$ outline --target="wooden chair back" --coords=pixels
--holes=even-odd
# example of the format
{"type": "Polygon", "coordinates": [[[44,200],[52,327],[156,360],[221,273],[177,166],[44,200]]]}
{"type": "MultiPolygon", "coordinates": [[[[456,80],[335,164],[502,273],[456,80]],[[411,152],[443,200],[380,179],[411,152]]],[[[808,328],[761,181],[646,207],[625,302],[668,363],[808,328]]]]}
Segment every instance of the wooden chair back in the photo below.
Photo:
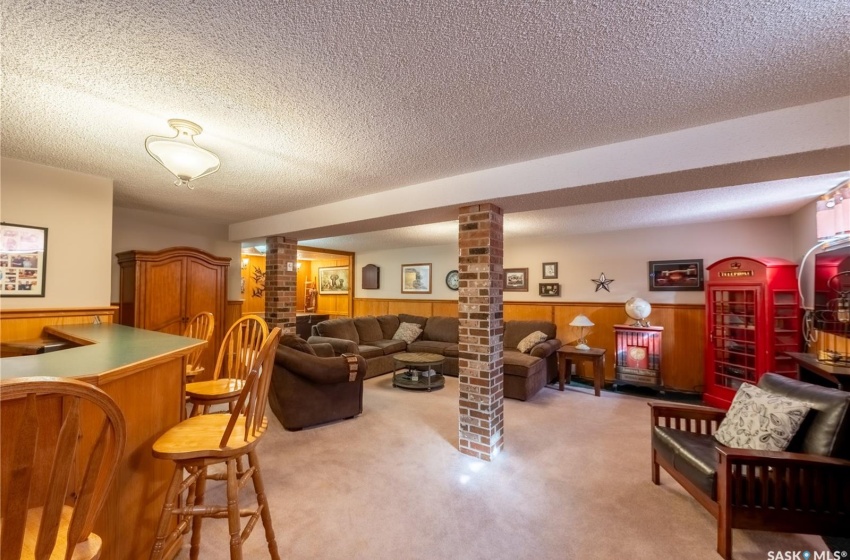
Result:
{"type": "Polygon", "coordinates": [[[183,332],[183,336],[193,338],[205,340],[207,342],[207,346],[201,346],[193,350],[187,357],[187,372],[195,372],[201,367],[200,363],[202,354],[211,341],[215,324],[215,320],[214,315],[210,312],[201,312],[194,316],[189,322],[183,332]]]}
{"type": "Polygon", "coordinates": [[[238,399],[220,443],[221,448],[226,447],[234,428],[240,420],[245,422],[244,437],[245,442],[250,437],[259,435],[265,418],[265,412],[277,348],[281,337],[281,331],[280,327],[275,327],[266,339],[253,365],[238,399]]]}
{"type": "Polygon", "coordinates": [[[54,550],[66,546],[64,559],[70,559],[77,544],[89,538],[95,521],[103,505],[125,447],[126,429],[124,417],[117,405],[106,393],[92,385],[71,379],[47,377],[6,379],[0,385],[0,407],[9,408],[12,413],[3,416],[17,422],[14,441],[3,441],[4,462],[10,462],[13,467],[4,471],[8,480],[3,480],[2,529],[0,536],[0,557],[9,559],[22,557],[49,558],[54,550]],[[73,508],[65,533],[60,535],[63,514],[67,517],[66,505],[73,508]]]}
{"type": "Polygon", "coordinates": [[[228,378],[245,380],[248,375],[269,332],[268,327],[264,319],[256,315],[246,315],[237,320],[228,330],[223,339],[217,358],[213,379],[228,378]]]}

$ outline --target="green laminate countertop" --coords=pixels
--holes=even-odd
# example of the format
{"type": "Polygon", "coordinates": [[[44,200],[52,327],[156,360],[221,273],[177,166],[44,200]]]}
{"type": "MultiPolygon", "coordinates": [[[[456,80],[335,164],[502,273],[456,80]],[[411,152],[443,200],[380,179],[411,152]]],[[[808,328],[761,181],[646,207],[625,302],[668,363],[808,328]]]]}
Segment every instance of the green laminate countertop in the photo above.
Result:
{"type": "Polygon", "coordinates": [[[57,337],[69,340],[84,346],[36,355],[11,357],[0,359],[0,380],[13,378],[34,376],[71,377],[98,385],[105,382],[186,354],[199,345],[205,344],[203,340],[178,336],[113,324],[45,326],[45,332],[57,337]]]}

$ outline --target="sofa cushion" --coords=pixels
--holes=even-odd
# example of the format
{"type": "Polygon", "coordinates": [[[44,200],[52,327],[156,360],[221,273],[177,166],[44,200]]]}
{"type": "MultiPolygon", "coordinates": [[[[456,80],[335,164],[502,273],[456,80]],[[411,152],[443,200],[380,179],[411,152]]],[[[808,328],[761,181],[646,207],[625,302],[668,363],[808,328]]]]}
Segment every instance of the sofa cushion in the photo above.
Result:
{"type": "Polygon", "coordinates": [[[426,317],[400,313],[398,317],[400,323],[405,322],[410,323],[414,323],[420,326],[423,330],[427,322],[428,318],[426,317]]]}
{"type": "Polygon", "coordinates": [[[394,340],[400,340],[409,344],[414,341],[420,336],[422,331],[420,325],[413,323],[402,322],[392,338],[394,340]]]}
{"type": "Polygon", "coordinates": [[[447,357],[452,357],[456,358],[459,357],[459,344],[454,344],[444,348],[443,355],[447,357]]]}
{"type": "Polygon", "coordinates": [[[407,350],[410,352],[418,352],[439,354],[445,356],[445,350],[458,347],[456,343],[425,340],[418,340],[409,344],[407,350]]]}
{"type": "Polygon", "coordinates": [[[503,356],[503,366],[505,375],[511,375],[523,377],[528,377],[534,374],[540,368],[545,368],[545,360],[537,357],[526,354],[513,350],[505,350],[503,356]]]}
{"type": "Polygon", "coordinates": [[[546,334],[540,331],[535,331],[525,337],[518,343],[517,348],[521,353],[530,353],[531,349],[539,343],[544,341],[548,338],[546,334]]]}
{"type": "Polygon", "coordinates": [[[400,322],[397,315],[381,315],[376,318],[382,331],[382,339],[386,340],[390,340],[398,329],[400,322]]]}
{"type": "Polygon", "coordinates": [[[376,346],[368,345],[358,345],[358,354],[366,359],[383,356],[384,352],[382,348],[376,346]]]}
{"type": "Polygon", "coordinates": [[[300,337],[288,334],[284,334],[281,338],[279,344],[292,349],[315,356],[317,355],[313,347],[306,341],[300,337]]]}
{"type": "Polygon", "coordinates": [[[546,334],[548,339],[555,338],[556,330],[556,324],[545,321],[506,321],[504,327],[504,348],[517,348],[520,341],[528,335],[536,331],[540,331],[546,334]]]}
{"type": "Polygon", "coordinates": [[[760,379],[758,386],[765,390],[809,403],[812,407],[798,432],[789,445],[788,451],[807,453],[850,460],[850,393],[836,389],[817,386],[767,372],[760,379]]]}
{"type": "Polygon", "coordinates": [[[364,316],[354,318],[353,321],[361,343],[371,343],[371,342],[384,339],[383,333],[380,325],[376,317],[372,316],[364,316]]]}
{"type": "Polygon", "coordinates": [[[716,442],[712,436],[694,433],[661,426],[654,426],[652,434],[652,445],[656,452],[663,456],[675,469],[681,473],[712,499],[716,500],[717,457],[716,442]]]}
{"type": "Polygon", "coordinates": [[[376,341],[372,341],[368,344],[383,349],[384,356],[385,355],[406,351],[407,343],[402,340],[380,340],[376,341]]]}
{"type": "Polygon", "coordinates": [[[459,329],[459,319],[455,317],[439,317],[436,316],[428,318],[424,328],[423,339],[427,340],[443,342],[458,343],[459,329]]]}
{"type": "Polygon", "coordinates": [[[335,338],[353,341],[354,343],[359,344],[359,336],[352,319],[348,318],[342,318],[338,319],[333,319],[317,323],[315,326],[320,337],[335,338]]]}
{"type": "Polygon", "coordinates": [[[718,442],[733,448],[773,451],[784,451],[799,428],[811,407],[808,403],[766,391],[748,383],[743,383],[738,390],[725,417],[714,434],[718,442]]]}

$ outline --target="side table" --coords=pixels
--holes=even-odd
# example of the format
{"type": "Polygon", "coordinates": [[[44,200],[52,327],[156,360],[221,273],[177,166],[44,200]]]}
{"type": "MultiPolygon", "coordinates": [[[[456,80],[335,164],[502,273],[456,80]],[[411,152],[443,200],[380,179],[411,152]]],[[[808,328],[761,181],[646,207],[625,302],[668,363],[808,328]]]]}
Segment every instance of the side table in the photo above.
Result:
{"type": "Polygon", "coordinates": [[[599,397],[601,389],[604,383],[604,372],[605,356],[606,350],[598,348],[590,348],[587,350],[580,350],[573,346],[563,345],[557,352],[559,384],[559,390],[564,391],[565,385],[570,382],[570,378],[567,372],[574,362],[577,364],[588,361],[592,362],[593,366],[594,382],[594,390],[595,396],[599,397]]]}

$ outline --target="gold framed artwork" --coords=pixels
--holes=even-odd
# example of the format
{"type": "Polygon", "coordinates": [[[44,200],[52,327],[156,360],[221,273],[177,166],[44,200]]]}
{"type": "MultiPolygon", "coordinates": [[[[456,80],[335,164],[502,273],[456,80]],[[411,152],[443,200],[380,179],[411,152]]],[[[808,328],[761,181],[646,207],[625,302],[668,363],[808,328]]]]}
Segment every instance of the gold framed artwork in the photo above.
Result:
{"type": "Polygon", "coordinates": [[[349,267],[344,266],[338,267],[330,267],[318,268],[318,273],[319,295],[337,295],[348,294],[350,290],[350,274],[349,267]]]}
{"type": "Polygon", "coordinates": [[[45,283],[47,247],[47,228],[5,223],[1,223],[0,228],[0,297],[45,297],[45,283]]]}
{"type": "Polygon", "coordinates": [[[432,279],[431,268],[431,263],[419,263],[415,264],[405,264],[401,265],[401,293],[431,293],[431,283],[432,279]]]}

